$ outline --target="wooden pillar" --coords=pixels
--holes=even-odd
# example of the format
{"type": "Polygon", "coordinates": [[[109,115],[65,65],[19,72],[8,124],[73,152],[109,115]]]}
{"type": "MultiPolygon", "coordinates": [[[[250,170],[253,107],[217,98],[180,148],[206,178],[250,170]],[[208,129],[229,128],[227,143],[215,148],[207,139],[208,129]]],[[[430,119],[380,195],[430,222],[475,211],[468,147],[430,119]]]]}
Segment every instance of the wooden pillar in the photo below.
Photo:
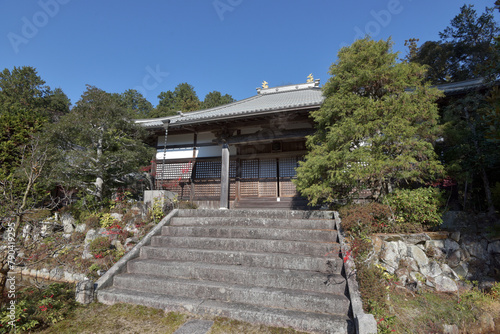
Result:
{"type": "Polygon", "coordinates": [[[222,152],[221,175],[221,181],[220,204],[220,209],[229,209],[229,191],[230,187],[229,180],[230,182],[229,176],[229,172],[230,156],[228,143],[224,142],[222,146],[222,152]]]}
{"type": "Polygon", "coordinates": [[[166,161],[167,141],[168,135],[168,129],[170,121],[171,120],[165,120],[163,124],[165,130],[164,147],[163,152],[162,171],[162,180],[161,184],[160,189],[163,189],[163,184],[165,181],[165,177],[166,173],[165,169],[166,161]]]}
{"type": "Polygon", "coordinates": [[[193,158],[191,168],[190,189],[190,199],[191,203],[195,199],[196,195],[195,191],[196,191],[194,180],[195,180],[196,170],[196,159],[197,139],[197,132],[195,132],[193,138],[193,158]]]}

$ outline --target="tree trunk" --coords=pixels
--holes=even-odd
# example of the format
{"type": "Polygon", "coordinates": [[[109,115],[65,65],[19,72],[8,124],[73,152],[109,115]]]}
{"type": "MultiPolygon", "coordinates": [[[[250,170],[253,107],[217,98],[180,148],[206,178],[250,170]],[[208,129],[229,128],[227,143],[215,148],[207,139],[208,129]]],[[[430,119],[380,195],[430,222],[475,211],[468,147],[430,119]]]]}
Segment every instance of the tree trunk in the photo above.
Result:
{"type": "Polygon", "coordinates": [[[103,187],[104,183],[102,175],[101,165],[101,161],[103,153],[103,142],[104,128],[101,127],[100,130],[101,130],[100,137],[98,140],[97,145],[97,165],[98,163],[97,169],[99,174],[97,175],[95,183],[96,188],[95,195],[100,203],[101,201],[102,203],[103,193],[103,187]]]}

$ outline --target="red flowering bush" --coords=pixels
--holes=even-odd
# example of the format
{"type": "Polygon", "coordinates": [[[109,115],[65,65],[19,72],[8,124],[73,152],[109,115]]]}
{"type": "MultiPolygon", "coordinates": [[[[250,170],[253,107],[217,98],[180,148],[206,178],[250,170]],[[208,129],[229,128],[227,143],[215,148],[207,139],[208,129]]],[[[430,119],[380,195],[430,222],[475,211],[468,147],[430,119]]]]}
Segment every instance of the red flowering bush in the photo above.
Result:
{"type": "Polygon", "coordinates": [[[99,237],[95,239],[90,243],[89,250],[91,254],[95,257],[99,256],[103,257],[109,253],[112,247],[110,239],[108,237],[102,236],[104,237],[99,237]]]}

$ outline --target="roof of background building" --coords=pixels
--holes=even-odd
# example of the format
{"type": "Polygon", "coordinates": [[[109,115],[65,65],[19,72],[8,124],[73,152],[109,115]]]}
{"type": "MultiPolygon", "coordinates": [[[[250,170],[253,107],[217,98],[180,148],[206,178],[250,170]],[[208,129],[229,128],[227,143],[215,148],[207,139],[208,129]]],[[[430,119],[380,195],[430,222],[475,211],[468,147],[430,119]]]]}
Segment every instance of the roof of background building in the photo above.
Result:
{"type": "Polygon", "coordinates": [[[451,94],[458,93],[469,90],[479,88],[484,86],[485,80],[482,78],[476,78],[478,79],[474,79],[457,82],[437,85],[433,86],[441,90],[447,94],[451,94]]]}

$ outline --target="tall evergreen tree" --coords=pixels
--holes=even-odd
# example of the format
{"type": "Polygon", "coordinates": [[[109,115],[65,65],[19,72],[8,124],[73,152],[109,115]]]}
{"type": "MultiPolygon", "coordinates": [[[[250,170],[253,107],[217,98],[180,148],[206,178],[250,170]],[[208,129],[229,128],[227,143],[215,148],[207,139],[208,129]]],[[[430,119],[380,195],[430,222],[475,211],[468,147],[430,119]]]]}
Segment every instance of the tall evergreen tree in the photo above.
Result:
{"type": "Polygon", "coordinates": [[[201,108],[201,103],[195,91],[193,86],[187,83],[181,83],[174,89],[175,103],[176,109],[184,112],[188,112],[198,110],[201,108]]]}
{"type": "Polygon", "coordinates": [[[151,112],[153,111],[153,107],[151,103],[138,91],[133,89],[130,89],[119,95],[130,118],[136,119],[143,118],[147,118],[151,117],[151,112]]]}
{"type": "Polygon", "coordinates": [[[97,204],[109,195],[115,185],[122,183],[124,176],[137,170],[141,165],[145,165],[152,155],[151,151],[141,140],[144,133],[142,129],[129,120],[127,112],[118,97],[89,85],[81,98],[71,112],[61,118],[59,123],[53,127],[52,134],[53,141],[60,150],[60,164],[58,168],[58,182],[69,187],[74,187],[93,197],[97,204]]]}
{"type": "Polygon", "coordinates": [[[323,93],[326,98],[320,110],[312,112],[312,116],[316,124],[316,133],[308,138],[307,143],[309,151],[297,169],[296,188],[314,204],[323,201],[330,202],[336,199],[355,196],[356,190],[371,189],[376,196],[382,196],[388,192],[391,185],[401,186],[416,182],[425,182],[432,179],[443,170],[432,147],[437,135],[438,108],[435,102],[441,93],[423,82],[425,71],[424,67],[413,63],[396,63],[397,54],[392,51],[392,41],[376,41],[366,38],[355,42],[349,47],[342,48],[338,54],[338,61],[330,66],[331,77],[323,88],[323,93]]]}
{"type": "Polygon", "coordinates": [[[177,85],[174,91],[161,92],[158,96],[159,100],[159,104],[153,112],[154,117],[163,117],[177,114],[177,111],[188,112],[198,110],[202,108],[202,105],[195,91],[193,86],[187,83],[182,83],[177,85]]]}
{"type": "Polygon", "coordinates": [[[465,5],[460,8],[460,13],[452,19],[449,26],[439,33],[440,41],[427,41],[419,49],[412,61],[429,66],[428,79],[435,84],[460,81],[486,76],[485,64],[497,63],[500,59],[498,54],[493,47],[497,36],[500,30],[494,17],[492,8],[486,8],[485,12],[479,15],[472,5],[465,5]]]}
{"type": "Polygon", "coordinates": [[[201,106],[205,109],[213,108],[219,106],[234,102],[235,101],[232,97],[232,96],[228,94],[222,95],[220,92],[216,91],[212,91],[206,95],[204,100],[201,106]]]}
{"type": "Polygon", "coordinates": [[[158,96],[159,100],[157,107],[152,111],[151,115],[154,119],[156,117],[160,117],[171,116],[176,115],[176,104],[175,97],[173,92],[169,90],[169,91],[165,92],[161,92],[158,96]]]}

